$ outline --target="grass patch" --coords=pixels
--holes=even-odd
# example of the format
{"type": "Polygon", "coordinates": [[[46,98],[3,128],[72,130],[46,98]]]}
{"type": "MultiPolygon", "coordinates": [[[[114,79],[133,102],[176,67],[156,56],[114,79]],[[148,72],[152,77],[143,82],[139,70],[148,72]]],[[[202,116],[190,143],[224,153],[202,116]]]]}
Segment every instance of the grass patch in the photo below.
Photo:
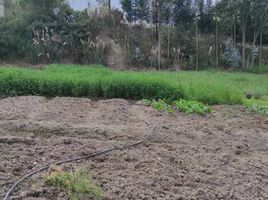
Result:
{"type": "Polygon", "coordinates": [[[249,106],[255,105],[260,106],[268,106],[268,96],[263,96],[265,97],[254,99],[247,99],[243,100],[243,104],[249,106]]]}
{"type": "Polygon", "coordinates": [[[253,67],[251,67],[245,70],[247,72],[259,74],[268,74],[268,65],[265,65],[261,67],[261,68],[257,66],[253,67]]]}
{"type": "Polygon", "coordinates": [[[201,102],[211,105],[216,104],[242,104],[244,97],[247,92],[259,97],[268,95],[268,76],[244,73],[201,72],[130,72],[114,71],[102,66],[51,65],[43,70],[36,70],[16,68],[0,68],[0,95],[12,96],[23,95],[36,95],[53,97],[58,96],[86,97],[91,98],[120,98],[140,100],[143,99],[165,99],[169,101],[174,101],[179,99],[183,99],[201,102]]]}
{"type": "Polygon", "coordinates": [[[89,174],[84,170],[77,170],[74,172],[64,172],[60,171],[52,172],[49,176],[45,177],[46,184],[52,186],[62,189],[64,189],[68,194],[69,199],[71,200],[92,199],[96,200],[100,200],[104,199],[104,195],[101,189],[94,184],[90,178],[89,174]]]}

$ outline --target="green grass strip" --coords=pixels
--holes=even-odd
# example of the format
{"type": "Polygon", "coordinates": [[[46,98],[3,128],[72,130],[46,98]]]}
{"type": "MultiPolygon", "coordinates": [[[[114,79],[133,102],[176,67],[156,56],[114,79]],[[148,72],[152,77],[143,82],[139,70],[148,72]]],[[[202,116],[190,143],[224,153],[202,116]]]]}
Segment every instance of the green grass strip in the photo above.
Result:
{"type": "Polygon", "coordinates": [[[94,98],[120,98],[140,100],[143,99],[159,99],[174,100],[183,99],[199,101],[209,105],[218,104],[242,104],[246,93],[251,93],[257,97],[268,96],[268,77],[265,75],[260,75],[245,73],[200,72],[134,72],[114,71],[102,66],[56,65],[51,65],[42,70],[37,70],[21,68],[0,68],[0,95],[10,96],[27,95],[34,95],[54,97],[57,96],[83,97],[94,98]]]}

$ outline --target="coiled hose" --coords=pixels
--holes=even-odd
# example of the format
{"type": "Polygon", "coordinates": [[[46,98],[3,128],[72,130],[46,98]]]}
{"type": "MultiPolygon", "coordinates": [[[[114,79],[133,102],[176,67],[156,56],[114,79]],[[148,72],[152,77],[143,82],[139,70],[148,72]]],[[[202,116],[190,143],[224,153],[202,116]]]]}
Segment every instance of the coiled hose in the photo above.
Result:
{"type": "Polygon", "coordinates": [[[101,155],[106,154],[113,151],[120,150],[128,149],[132,147],[134,147],[143,143],[147,141],[148,139],[152,134],[156,126],[154,124],[146,136],[141,140],[133,144],[125,145],[124,145],[120,147],[115,147],[99,152],[98,152],[80,157],[70,159],[66,160],[60,161],[51,165],[48,164],[35,171],[32,172],[26,175],[12,185],[6,194],[4,198],[4,200],[8,200],[9,197],[17,186],[26,180],[34,175],[44,171],[50,168],[50,166],[56,166],[61,165],[66,163],[75,162],[82,160],[85,160],[89,158],[101,155]]]}

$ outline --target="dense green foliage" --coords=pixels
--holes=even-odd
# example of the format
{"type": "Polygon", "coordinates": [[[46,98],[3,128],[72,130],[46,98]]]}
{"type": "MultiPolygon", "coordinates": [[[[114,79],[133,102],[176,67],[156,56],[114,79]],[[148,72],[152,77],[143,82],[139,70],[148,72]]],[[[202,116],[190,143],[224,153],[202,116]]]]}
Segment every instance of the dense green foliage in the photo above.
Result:
{"type": "Polygon", "coordinates": [[[48,176],[45,177],[46,184],[62,189],[64,189],[68,194],[70,200],[90,199],[95,200],[99,200],[104,199],[104,196],[102,190],[90,181],[90,177],[88,173],[84,170],[78,170],[76,171],[71,173],[67,172],[53,172],[48,176]]]}
{"type": "Polygon", "coordinates": [[[16,69],[4,68],[0,69],[0,94],[5,95],[31,95],[54,96],[67,96],[84,97],[99,98],[97,97],[112,98],[141,99],[146,98],[164,98],[177,99],[183,96],[179,83],[174,85],[172,81],[165,80],[165,79],[158,76],[149,76],[145,73],[143,74],[127,72],[114,72],[103,67],[94,67],[90,68],[82,67],[76,67],[52,66],[42,71],[23,69],[16,69]]]}
{"type": "Polygon", "coordinates": [[[100,97],[105,98],[147,99],[161,99],[174,100],[183,99],[200,101],[206,104],[238,104],[242,103],[246,93],[250,93],[256,96],[260,97],[268,95],[268,81],[267,76],[241,73],[202,72],[125,72],[113,71],[101,66],[94,66],[88,67],[84,66],[64,65],[51,65],[43,70],[36,70],[16,68],[0,68],[0,95],[32,95],[55,96],[67,96],[96,98],[100,97]]]}
{"type": "MultiPolygon", "coordinates": [[[[96,10],[91,7],[82,11],[74,11],[66,0],[44,0],[40,1],[32,0],[5,0],[5,6],[6,14],[5,18],[0,18],[0,60],[20,60],[33,63],[62,63],[97,64],[113,65],[107,58],[113,46],[113,51],[122,52],[114,59],[123,60],[122,65],[130,67],[156,67],[157,55],[156,12],[156,0],[121,0],[122,10],[109,10],[108,1],[99,1],[101,6],[96,10]]],[[[268,60],[267,48],[262,46],[268,44],[268,4],[267,0],[257,0],[253,1],[247,0],[240,1],[234,0],[222,0],[215,3],[211,0],[159,0],[160,6],[162,27],[160,31],[161,39],[161,69],[202,69],[216,67],[234,68],[247,71],[251,68],[255,71],[265,71],[261,68],[268,60]],[[232,37],[233,48],[224,51],[224,43],[232,37]]]]}

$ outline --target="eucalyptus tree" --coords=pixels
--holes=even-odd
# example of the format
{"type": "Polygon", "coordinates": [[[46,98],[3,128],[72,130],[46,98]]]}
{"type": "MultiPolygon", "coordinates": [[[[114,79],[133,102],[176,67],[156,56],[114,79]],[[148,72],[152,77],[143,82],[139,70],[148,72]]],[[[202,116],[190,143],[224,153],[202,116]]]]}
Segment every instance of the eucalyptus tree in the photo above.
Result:
{"type": "Polygon", "coordinates": [[[162,16],[163,20],[168,26],[168,36],[167,53],[167,58],[169,61],[170,57],[170,50],[171,36],[171,32],[172,26],[174,22],[175,7],[174,0],[167,0],[163,2],[162,9],[162,16]]]}
{"type": "Polygon", "coordinates": [[[158,42],[157,49],[157,69],[160,70],[161,68],[161,39],[162,41],[161,33],[162,17],[161,8],[162,4],[162,0],[155,0],[156,12],[156,28],[157,44],[158,42]]]}
{"type": "Polygon", "coordinates": [[[250,33],[253,33],[252,39],[251,52],[251,67],[252,65],[253,67],[255,58],[259,55],[259,65],[261,65],[262,55],[262,46],[263,30],[266,25],[267,25],[268,17],[268,1],[266,0],[255,0],[255,1],[251,3],[251,13],[249,29],[250,29],[250,33]],[[260,49],[256,48],[256,43],[258,38],[260,38],[260,49]]]}
{"type": "Polygon", "coordinates": [[[242,55],[241,64],[243,69],[247,68],[246,67],[246,51],[247,31],[251,15],[252,7],[252,1],[250,0],[243,0],[239,1],[235,0],[221,0],[217,5],[218,13],[219,13],[223,16],[224,22],[227,22],[227,26],[234,19],[236,19],[239,26],[241,30],[242,38],[242,55]]]}

